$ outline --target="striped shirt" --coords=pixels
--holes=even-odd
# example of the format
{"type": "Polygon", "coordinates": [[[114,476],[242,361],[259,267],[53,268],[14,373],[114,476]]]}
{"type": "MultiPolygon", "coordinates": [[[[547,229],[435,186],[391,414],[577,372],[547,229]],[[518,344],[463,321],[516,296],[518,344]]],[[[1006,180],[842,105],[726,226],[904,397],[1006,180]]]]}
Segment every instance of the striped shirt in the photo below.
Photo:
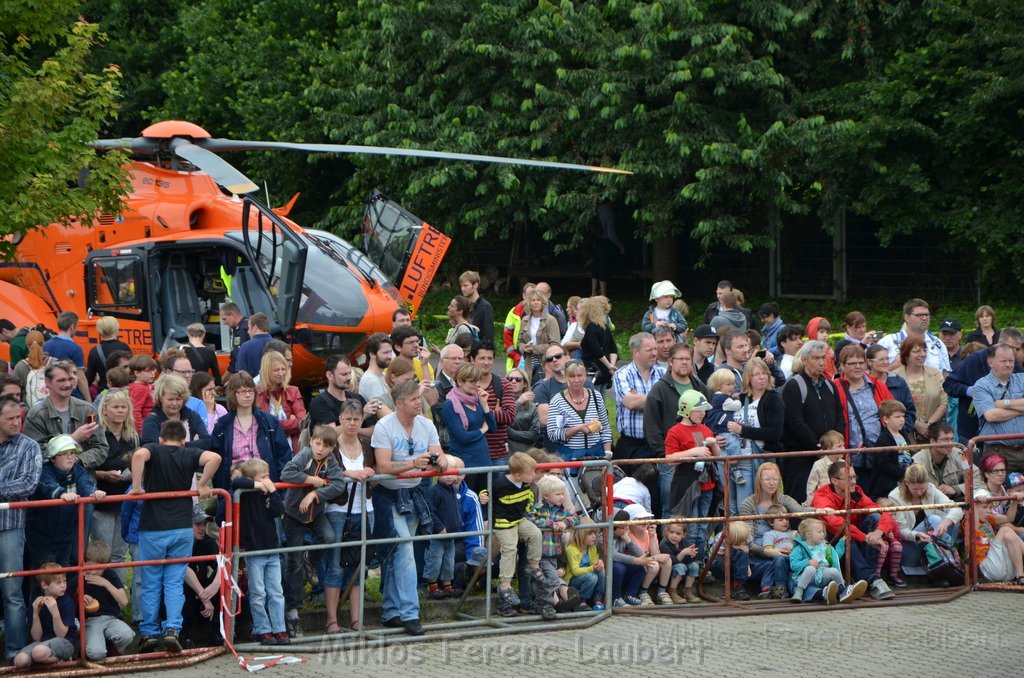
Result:
{"type": "MultiPolygon", "coordinates": [[[[39,445],[32,439],[22,434],[18,434],[0,443],[0,501],[5,502],[21,501],[30,499],[35,491],[39,481],[42,467],[42,456],[39,445]]],[[[25,529],[25,509],[0,510],[0,530],[25,529]]]]}
{"type": "Polygon", "coordinates": [[[613,385],[615,397],[618,429],[621,434],[632,438],[645,439],[643,420],[644,416],[644,410],[631,410],[625,406],[624,399],[631,391],[644,396],[648,394],[653,386],[665,373],[665,369],[656,364],[651,369],[649,379],[645,382],[634,361],[616,372],[613,378],[613,385]]]}
{"type": "Polygon", "coordinates": [[[510,480],[507,474],[500,474],[494,478],[491,492],[492,512],[494,529],[508,529],[514,527],[524,520],[528,512],[534,504],[534,494],[529,483],[516,484],[510,480]]]}
{"type": "Polygon", "coordinates": [[[588,389],[589,396],[583,418],[568,402],[565,391],[554,396],[549,405],[547,421],[547,435],[550,440],[566,445],[570,449],[584,450],[600,442],[610,446],[612,439],[608,415],[602,396],[596,390],[588,389]],[[581,432],[566,440],[565,430],[596,418],[601,422],[601,429],[597,433],[581,432]]]}
{"type": "Polygon", "coordinates": [[[515,420],[517,412],[517,400],[511,385],[505,378],[492,374],[491,379],[486,388],[488,395],[488,407],[493,412],[497,426],[492,430],[488,430],[484,435],[487,442],[490,458],[493,460],[500,459],[508,455],[507,445],[508,437],[508,428],[515,420]],[[500,403],[494,386],[497,381],[502,389],[500,403]]]}

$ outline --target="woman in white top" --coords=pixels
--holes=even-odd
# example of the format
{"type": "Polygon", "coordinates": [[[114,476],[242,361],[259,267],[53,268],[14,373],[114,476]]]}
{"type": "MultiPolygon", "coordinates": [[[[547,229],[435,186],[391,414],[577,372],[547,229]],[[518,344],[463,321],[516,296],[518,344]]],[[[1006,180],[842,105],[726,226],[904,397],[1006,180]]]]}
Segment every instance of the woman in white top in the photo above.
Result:
{"type": "MultiPolygon", "coordinates": [[[[899,511],[892,514],[900,530],[900,537],[903,542],[902,566],[914,566],[920,563],[921,549],[920,545],[940,538],[947,545],[955,543],[959,526],[964,514],[960,506],[945,509],[926,509],[899,511]]],[[[930,483],[927,469],[922,464],[916,463],[909,466],[898,486],[889,493],[888,497],[896,506],[906,506],[930,504],[946,504],[954,502],[930,483]]]]}
{"type": "MultiPolygon", "coordinates": [[[[334,540],[340,543],[347,527],[358,531],[361,524],[362,514],[366,513],[366,535],[370,534],[373,523],[373,509],[368,486],[365,507],[362,498],[363,483],[374,474],[374,463],[373,452],[368,442],[359,438],[358,433],[364,417],[362,404],[355,400],[347,400],[342,406],[340,414],[340,427],[337,452],[344,470],[343,476],[358,482],[347,484],[348,494],[344,502],[331,503],[326,506],[325,513],[334,532],[334,540]]],[[[358,570],[341,567],[341,548],[330,550],[324,586],[328,634],[343,632],[336,620],[341,591],[350,577],[358,577],[358,570]]],[[[362,593],[357,579],[349,591],[350,630],[360,630],[359,604],[362,593]]]]}

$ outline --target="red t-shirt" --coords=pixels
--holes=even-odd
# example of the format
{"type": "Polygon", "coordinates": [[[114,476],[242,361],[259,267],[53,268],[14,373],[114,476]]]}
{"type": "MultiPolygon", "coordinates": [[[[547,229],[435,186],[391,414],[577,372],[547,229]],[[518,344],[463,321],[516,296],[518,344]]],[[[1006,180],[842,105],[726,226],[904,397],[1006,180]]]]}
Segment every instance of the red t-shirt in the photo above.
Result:
{"type": "MultiPolygon", "coordinates": [[[[713,432],[706,426],[702,424],[693,425],[685,424],[681,422],[671,427],[666,435],[665,448],[666,457],[674,453],[704,446],[704,439],[714,437],[713,432]]],[[[701,491],[713,489],[716,485],[716,481],[710,476],[709,480],[701,484],[701,491]]]]}

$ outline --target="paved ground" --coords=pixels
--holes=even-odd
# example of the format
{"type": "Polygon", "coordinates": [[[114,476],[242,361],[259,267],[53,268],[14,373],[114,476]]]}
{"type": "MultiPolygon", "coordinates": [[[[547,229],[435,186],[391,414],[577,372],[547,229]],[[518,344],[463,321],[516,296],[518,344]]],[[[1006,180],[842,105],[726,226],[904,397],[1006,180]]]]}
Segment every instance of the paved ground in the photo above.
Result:
{"type": "MultiPolygon", "coordinates": [[[[269,676],[387,676],[438,675],[477,677],[490,673],[504,676],[587,675],[637,678],[678,677],[692,674],[807,676],[832,675],[850,677],[968,675],[1011,675],[1024,661],[1021,625],[1024,620],[1024,597],[1015,594],[977,592],[945,604],[873,609],[840,609],[817,613],[686,620],[620,614],[584,630],[530,633],[409,645],[379,646],[303,655],[307,663],[272,667],[259,672],[269,676]]],[[[160,677],[231,676],[244,675],[229,654],[186,670],[160,672],[160,677]]]]}

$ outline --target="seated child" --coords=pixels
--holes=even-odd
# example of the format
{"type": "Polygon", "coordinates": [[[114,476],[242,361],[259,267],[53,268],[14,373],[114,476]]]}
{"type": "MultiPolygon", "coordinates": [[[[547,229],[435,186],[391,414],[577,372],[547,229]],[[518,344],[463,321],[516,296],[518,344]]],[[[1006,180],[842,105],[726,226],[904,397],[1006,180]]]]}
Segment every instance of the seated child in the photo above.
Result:
{"type": "MultiPolygon", "coordinates": [[[[132,494],[142,494],[144,485],[147,492],[189,491],[192,487],[197,469],[202,468],[203,473],[197,485],[200,498],[210,497],[212,479],[222,459],[218,453],[184,446],[187,435],[185,427],[181,421],[168,420],[161,425],[158,443],[149,443],[135,451],[132,456],[132,494]]],[[[145,566],[141,595],[143,619],[139,629],[143,636],[140,653],[152,652],[162,645],[166,651],[181,652],[179,636],[183,623],[185,563],[174,564],[145,566]],[[166,620],[160,625],[161,601],[166,612],[166,620]]],[[[193,501],[187,497],[145,501],[141,507],[138,528],[138,551],[140,561],[183,558],[192,556],[193,535],[192,524],[193,501]]]]}
{"type": "Polygon", "coordinates": [[[700,602],[700,598],[693,592],[693,585],[700,572],[700,563],[697,557],[697,548],[696,544],[682,545],[687,531],[687,524],[668,524],[664,530],[664,537],[659,545],[660,552],[667,555],[671,558],[672,566],[672,577],[669,583],[668,593],[672,602],[678,604],[700,602]],[[685,578],[683,593],[679,594],[679,584],[685,578]]]}
{"type": "Polygon", "coordinates": [[[774,517],[788,512],[783,505],[774,504],[766,510],[765,519],[772,528],[762,536],[762,546],[764,555],[772,560],[772,567],[766,569],[762,576],[762,593],[759,598],[783,599],[786,595],[790,571],[789,557],[792,551],[797,532],[790,529],[790,524],[788,518],[774,517]]]}
{"type": "Polygon", "coordinates": [[[976,550],[981,575],[992,582],[1012,582],[1019,585],[1024,584],[1024,545],[1010,524],[1004,524],[998,527],[998,531],[994,530],[990,503],[982,501],[975,501],[975,514],[977,523],[976,550]]]}
{"type": "Polygon", "coordinates": [[[842,459],[840,454],[829,454],[830,451],[845,449],[845,440],[843,434],[833,430],[827,430],[819,439],[819,447],[825,454],[813,463],[807,482],[805,506],[809,506],[817,489],[822,486],[829,483],[827,471],[829,466],[835,461],[842,459]]]}
{"type": "MultiPolygon", "coordinates": [[[[91,660],[101,659],[107,656],[107,642],[113,644],[119,654],[123,654],[134,639],[135,634],[131,627],[120,619],[123,608],[128,604],[129,598],[115,569],[85,571],[85,595],[84,600],[86,611],[86,648],[87,658],[91,660]]],[[[104,564],[110,562],[111,549],[105,542],[93,540],[87,547],[85,557],[85,564],[104,564]]]]}
{"type": "MultiPolygon", "coordinates": [[[[431,540],[427,546],[424,560],[423,577],[428,583],[428,596],[433,599],[440,599],[460,596],[464,591],[453,586],[455,559],[455,540],[450,538],[431,540]]],[[[433,535],[459,532],[462,528],[462,517],[456,488],[463,482],[463,476],[452,474],[438,477],[427,493],[427,499],[430,506],[433,519],[433,535]]]]}
{"type": "Polygon", "coordinates": [[[31,568],[38,568],[42,562],[52,561],[64,566],[77,562],[78,507],[73,504],[80,496],[92,496],[98,499],[105,497],[106,493],[97,489],[93,477],[78,461],[77,456],[81,449],[73,437],[65,434],[52,437],[46,449],[47,460],[42,466],[39,482],[33,499],[60,499],[69,502],[68,506],[37,508],[27,512],[25,542],[31,568]]]}
{"type": "Polygon", "coordinates": [[[566,575],[569,579],[569,586],[577,590],[584,604],[594,611],[605,610],[603,601],[606,587],[604,561],[600,558],[597,545],[599,537],[599,528],[578,526],[572,530],[569,543],[566,547],[566,575]]]}
{"type": "MultiPolygon", "coordinates": [[[[309,485],[314,489],[300,488],[287,489],[285,500],[285,512],[283,523],[287,547],[303,546],[307,531],[312,531],[324,544],[333,542],[334,532],[323,508],[327,503],[342,496],[346,490],[342,468],[334,453],[338,446],[338,434],[331,425],[317,425],[312,432],[309,445],[287,462],[281,473],[281,482],[309,485]]],[[[286,554],[286,570],[284,578],[286,610],[286,624],[289,637],[294,638],[302,636],[298,612],[303,605],[303,555],[301,551],[293,551],[286,554]]]]}
{"type": "MultiPolygon", "coordinates": [[[[25,668],[34,664],[43,665],[69,660],[75,655],[75,643],[78,636],[78,627],[76,607],[74,597],[68,593],[65,572],[50,574],[45,572],[36,577],[43,594],[32,600],[30,631],[32,642],[24,648],[14,657],[13,664],[14,668],[25,668]]],[[[56,569],[62,567],[57,562],[42,563],[38,569],[56,569]]]]}
{"type": "Polygon", "coordinates": [[[537,610],[545,620],[554,620],[557,608],[563,611],[574,612],[579,607],[580,595],[577,591],[570,591],[562,579],[566,571],[560,566],[563,557],[562,534],[579,523],[581,517],[565,509],[566,495],[565,485],[560,478],[545,474],[537,482],[541,502],[530,513],[530,520],[541,529],[542,537],[542,554],[540,566],[545,578],[534,582],[534,592],[537,610]]]}
{"type": "MultiPolygon", "coordinates": [[[[264,459],[254,458],[232,465],[232,490],[253,489],[258,491],[242,493],[240,501],[240,547],[242,552],[276,548],[280,543],[275,520],[284,512],[284,503],[269,475],[269,465],[264,459]]],[[[252,620],[252,640],[265,645],[277,645],[290,644],[285,622],[281,559],[276,553],[271,555],[245,557],[248,583],[248,599],[252,620]]]]}
{"type": "MultiPolygon", "coordinates": [[[[628,525],[616,525],[613,529],[612,577],[613,607],[640,606],[642,602],[639,596],[642,582],[647,566],[655,561],[644,553],[632,538],[628,525]]],[[[617,512],[614,517],[615,523],[633,520],[631,515],[624,510],[617,512]]]]}
{"type": "MultiPolygon", "coordinates": [[[[521,601],[511,586],[511,581],[516,570],[518,543],[523,542],[526,546],[527,575],[530,579],[544,581],[545,576],[540,567],[542,548],[542,536],[538,527],[525,518],[534,503],[534,494],[530,484],[535,480],[537,462],[526,453],[516,452],[511,455],[508,462],[509,471],[496,477],[493,483],[491,496],[493,521],[492,532],[500,550],[499,568],[498,611],[501,616],[512,616],[521,601]]],[[[520,581],[520,589],[526,588],[528,582],[520,581]]]]}
{"type": "MultiPolygon", "coordinates": [[[[650,596],[649,589],[656,578],[658,579],[657,600],[659,604],[665,605],[673,602],[667,591],[672,573],[672,563],[670,555],[661,553],[657,536],[657,529],[654,524],[642,525],[629,525],[629,535],[642,554],[649,559],[645,566],[645,573],[641,586],[641,591],[639,597],[642,605],[647,606],[654,604],[654,599],[650,596]]],[[[624,510],[633,521],[653,518],[653,514],[637,504],[627,506],[624,510]]]]}
{"type": "MultiPolygon", "coordinates": [[[[729,542],[731,546],[730,554],[731,595],[732,599],[742,601],[750,601],[750,596],[746,588],[746,584],[750,577],[750,566],[749,547],[748,543],[751,538],[751,528],[748,522],[735,522],[729,524],[729,542]]],[[[713,562],[711,570],[716,578],[724,579],[724,545],[713,562]]]]}
{"type": "Polygon", "coordinates": [[[846,586],[840,568],[846,540],[840,539],[835,548],[827,542],[825,525],[823,521],[813,518],[804,518],[799,527],[800,536],[795,539],[795,545],[789,557],[794,591],[790,601],[794,603],[815,600],[819,600],[828,605],[851,602],[864,594],[868,587],[867,581],[861,580],[851,585],[846,586]]]}
{"type": "Polygon", "coordinates": [[[660,327],[667,327],[673,331],[676,343],[681,341],[688,328],[684,314],[675,308],[674,303],[677,298],[681,297],[680,291],[668,279],[656,283],[652,286],[650,294],[650,306],[644,314],[641,323],[641,331],[649,333],[660,327]]]}

